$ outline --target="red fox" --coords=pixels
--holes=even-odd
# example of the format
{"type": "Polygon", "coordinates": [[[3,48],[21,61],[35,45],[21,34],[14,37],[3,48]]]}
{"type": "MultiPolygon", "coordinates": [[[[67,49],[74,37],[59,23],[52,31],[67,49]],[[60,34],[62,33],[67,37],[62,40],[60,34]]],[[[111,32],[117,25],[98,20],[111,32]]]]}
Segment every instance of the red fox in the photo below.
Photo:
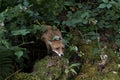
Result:
{"type": "Polygon", "coordinates": [[[63,54],[64,44],[62,42],[62,36],[61,32],[57,29],[53,29],[51,26],[47,25],[46,26],[46,32],[41,36],[41,40],[44,41],[47,47],[48,51],[49,51],[51,47],[52,51],[53,51],[59,55],[60,56],[64,55],[63,54]]]}

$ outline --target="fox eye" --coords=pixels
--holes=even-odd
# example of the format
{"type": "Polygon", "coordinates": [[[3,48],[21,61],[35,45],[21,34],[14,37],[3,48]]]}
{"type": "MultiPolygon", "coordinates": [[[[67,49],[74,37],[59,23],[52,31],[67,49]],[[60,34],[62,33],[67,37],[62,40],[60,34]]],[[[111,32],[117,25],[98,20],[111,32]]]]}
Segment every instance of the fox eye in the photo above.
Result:
{"type": "Polygon", "coordinates": [[[59,50],[59,48],[56,48],[56,50],[59,50]]]}
{"type": "Polygon", "coordinates": [[[61,49],[64,50],[64,47],[61,49]]]}

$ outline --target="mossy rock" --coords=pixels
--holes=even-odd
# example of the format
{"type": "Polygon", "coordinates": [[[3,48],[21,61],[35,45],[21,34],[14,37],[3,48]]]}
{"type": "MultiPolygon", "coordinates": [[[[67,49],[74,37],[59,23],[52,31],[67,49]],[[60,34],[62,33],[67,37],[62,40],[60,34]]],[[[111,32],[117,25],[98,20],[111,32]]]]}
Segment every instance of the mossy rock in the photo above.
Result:
{"type": "MultiPolygon", "coordinates": [[[[93,74],[86,73],[82,73],[77,76],[75,80],[120,80],[120,76],[119,76],[118,72],[111,71],[113,72],[105,73],[95,72],[94,74],[92,73],[93,74]]],[[[90,69],[90,71],[91,71],[91,70],[90,69]]],[[[93,71],[92,70],[92,72],[93,72],[93,71]]]]}
{"type": "Polygon", "coordinates": [[[101,53],[95,53],[95,49],[98,49],[96,45],[98,45],[94,42],[88,42],[90,43],[86,43],[82,45],[78,46],[79,49],[82,53],[83,54],[79,53],[77,54],[82,55],[81,58],[82,59],[84,60],[84,63],[89,62],[89,63],[93,63],[100,59],[99,54],[101,53]]]}
{"type": "Polygon", "coordinates": [[[99,52],[100,50],[97,52],[99,53],[94,53],[94,49],[97,48],[97,43],[93,42],[90,42],[90,43],[78,46],[80,50],[81,51],[83,51],[81,52],[85,54],[83,55],[82,55],[81,59],[85,60],[84,61],[82,65],[82,68],[81,68],[79,73],[77,77],[76,76],[75,80],[120,80],[120,67],[117,66],[120,64],[120,60],[117,55],[116,55],[114,50],[108,47],[104,50],[104,55],[105,53],[108,57],[108,61],[107,59],[105,67],[102,71],[101,73],[98,69],[98,63],[101,62],[101,57],[100,59],[101,52],[99,52]]]}
{"type": "Polygon", "coordinates": [[[15,76],[10,80],[41,80],[40,77],[39,77],[36,75],[31,74],[27,73],[21,73],[23,72],[15,74],[15,76]]]}
{"type": "Polygon", "coordinates": [[[120,66],[119,68],[118,63],[115,63],[114,61],[112,62],[107,63],[105,67],[102,72],[98,71],[97,64],[91,64],[87,63],[83,65],[82,66],[81,71],[78,76],[77,76],[75,80],[120,80],[120,66]]]}
{"type": "Polygon", "coordinates": [[[89,80],[88,78],[90,78],[90,80],[92,80],[91,77],[95,76],[97,73],[97,69],[96,65],[86,64],[84,64],[81,69],[81,71],[78,76],[77,76],[75,80],[84,80],[88,79],[89,80]]]}
{"type": "Polygon", "coordinates": [[[65,64],[63,59],[57,56],[50,57],[48,56],[46,57],[42,60],[37,62],[36,63],[34,67],[34,72],[33,73],[39,76],[43,79],[46,80],[50,80],[50,79],[54,80],[59,79],[62,75],[64,70],[64,66],[65,64]]]}
{"type": "Polygon", "coordinates": [[[34,69],[32,73],[19,73],[14,76],[12,80],[65,80],[68,78],[64,75],[64,71],[65,67],[64,69],[65,64],[64,59],[63,59],[58,56],[54,56],[50,57],[49,56],[45,57],[45,58],[41,60],[36,62],[34,66],[34,69]]]}

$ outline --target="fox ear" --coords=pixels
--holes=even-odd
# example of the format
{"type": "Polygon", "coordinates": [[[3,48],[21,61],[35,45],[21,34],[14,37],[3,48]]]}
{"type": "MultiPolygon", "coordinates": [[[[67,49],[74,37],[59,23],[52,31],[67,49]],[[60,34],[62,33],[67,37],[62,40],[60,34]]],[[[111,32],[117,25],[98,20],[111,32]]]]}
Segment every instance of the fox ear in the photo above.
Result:
{"type": "Polygon", "coordinates": [[[47,41],[49,42],[47,43],[51,45],[53,43],[51,41],[47,41]]]}

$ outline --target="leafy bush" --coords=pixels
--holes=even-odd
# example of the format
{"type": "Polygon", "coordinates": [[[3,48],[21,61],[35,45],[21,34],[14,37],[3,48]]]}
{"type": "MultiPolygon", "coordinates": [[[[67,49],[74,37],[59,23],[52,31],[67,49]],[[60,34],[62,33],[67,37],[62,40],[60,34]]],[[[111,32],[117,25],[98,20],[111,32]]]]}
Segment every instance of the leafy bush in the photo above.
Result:
{"type": "MultiPolygon", "coordinates": [[[[16,67],[24,68],[23,63],[24,65],[24,59],[31,59],[27,57],[33,53],[31,52],[27,49],[27,47],[22,48],[22,47],[35,42],[39,41],[40,37],[40,36],[45,30],[44,24],[45,25],[47,24],[52,25],[59,26],[58,28],[60,29],[63,34],[64,39],[64,43],[71,49],[78,43],[80,39],[87,41],[88,39],[93,40],[97,40],[95,39],[100,38],[101,41],[105,42],[115,49],[119,54],[120,40],[120,20],[119,22],[120,16],[120,0],[69,0],[10,0],[12,1],[6,0],[0,0],[0,69],[3,70],[0,74],[1,74],[5,75],[3,76],[4,78],[13,72],[15,64],[11,63],[16,63],[20,65],[16,67]],[[73,35],[78,35],[78,37],[77,41],[73,41],[71,44],[70,42],[75,36],[73,35]],[[9,68],[8,73],[5,69],[3,68],[9,68]],[[8,67],[3,67],[3,66],[7,66],[8,67]],[[27,54],[29,52],[31,53],[27,54]]],[[[73,55],[68,55],[68,58],[72,56],[73,55]]],[[[68,51],[72,52],[69,50],[68,50],[68,51]]]]}

